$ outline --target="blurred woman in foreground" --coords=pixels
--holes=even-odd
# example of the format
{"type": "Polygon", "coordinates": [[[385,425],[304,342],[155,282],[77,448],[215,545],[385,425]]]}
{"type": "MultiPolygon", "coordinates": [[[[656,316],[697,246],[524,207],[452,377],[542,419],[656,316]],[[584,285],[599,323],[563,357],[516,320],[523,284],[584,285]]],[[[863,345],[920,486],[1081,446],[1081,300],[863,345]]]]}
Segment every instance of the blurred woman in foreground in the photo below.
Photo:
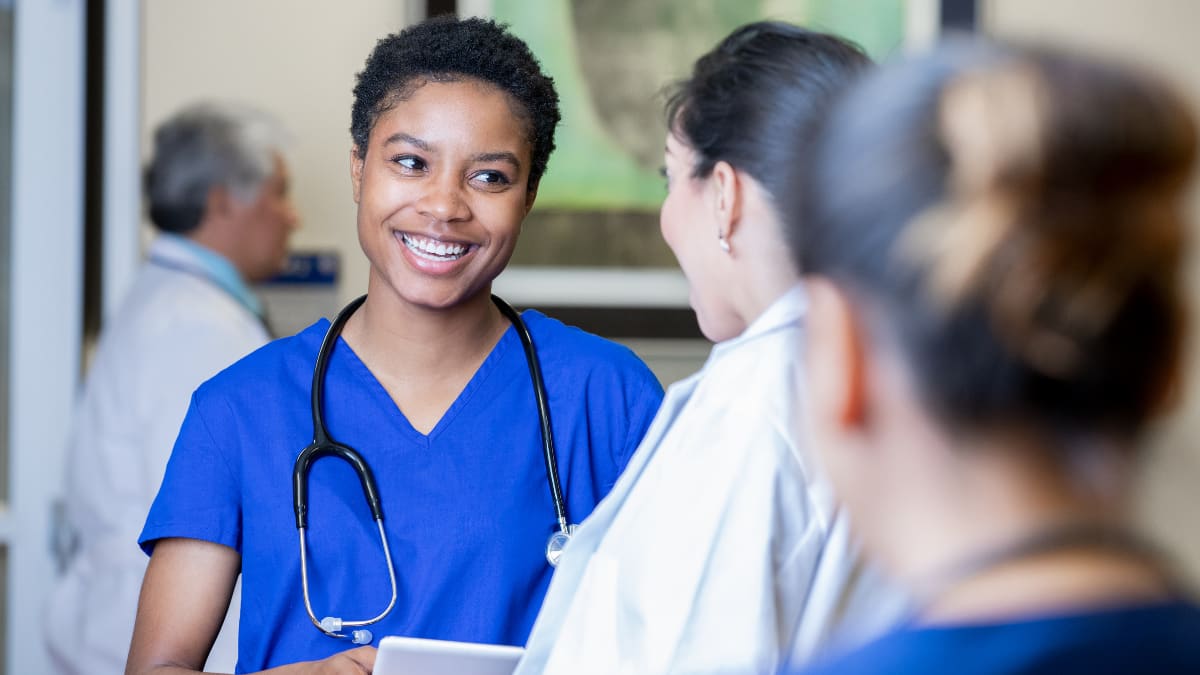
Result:
{"type": "Polygon", "coordinates": [[[868,551],[920,599],[912,624],[825,668],[856,673],[1200,672],[1200,609],[1185,599],[1162,558],[1129,528],[1126,499],[1140,437],[1177,388],[1185,324],[1181,267],[1186,229],[1184,195],[1196,149],[1196,127],[1179,98],[1156,82],[1119,67],[1054,52],[958,44],[868,77],[831,112],[828,126],[785,209],[797,232],[790,243],[802,269],[811,276],[806,376],[817,450],[868,551]]]}

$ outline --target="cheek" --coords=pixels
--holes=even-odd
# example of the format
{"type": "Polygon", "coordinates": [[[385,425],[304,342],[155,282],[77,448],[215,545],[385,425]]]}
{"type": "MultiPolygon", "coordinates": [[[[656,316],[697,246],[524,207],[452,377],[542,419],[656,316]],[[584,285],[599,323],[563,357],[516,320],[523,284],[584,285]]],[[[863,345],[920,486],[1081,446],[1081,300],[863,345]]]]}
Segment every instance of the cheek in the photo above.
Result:
{"type": "Polygon", "coordinates": [[[663,239],[685,272],[694,272],[695,262],[694,245],[689,239],[688,227],[694,227],[696,223],[690,223],[685,216],[683,199],[668,197],[660,211],[660,229],[663,239]]]}
{"type": "Polygon", "coordinates": [[[413,199],[414,195],[407,194],[404,185],[398,181],[389,179],[384,170],[369,163],[363,170],[362,179],[359,185],[358,200],[358,209],[361,213],[378,214],[391,210],[397,205],[413,199]]]}
{"type": "Polygon", "coordinates": [[[505,248],[513,248],[522,228],[525,212],[522,199],[477,206],[472,209],[478,219],[485,223],[493,238],[505,242],[505,248]]]}
{"type": "Polygon", "coordinates": [[[678,199],[669,194],[660,209],[660,231],[664,240],[678,258],[679,255],[678,239],[679,235],[678,199]]]}

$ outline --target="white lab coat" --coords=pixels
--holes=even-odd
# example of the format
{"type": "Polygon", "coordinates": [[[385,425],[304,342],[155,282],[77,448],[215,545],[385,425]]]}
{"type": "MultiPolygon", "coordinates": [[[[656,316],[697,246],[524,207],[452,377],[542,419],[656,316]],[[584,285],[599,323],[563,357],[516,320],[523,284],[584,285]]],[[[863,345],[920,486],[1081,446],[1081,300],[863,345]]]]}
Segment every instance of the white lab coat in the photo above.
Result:
{"type": "MultiPolygon", "coordinates": [[[[268,336],[260,320],[224,290],[196,274],[146,263],[140,271],[128,296],[103,332],[78,407],[66,461],[66,517],[78,540],[78,550],[53,592],[46,616],[46,641],[59,672],[100,675],[124,673],[139,592],[148,559],[136,542],[196,386],[267,341],[268,336]]],[[[236,599],[228,622],[210,657],[209,665],[231,673],[236,659],[236,599]]],[[[162,236],[151,245],[150,255],[186,269],[200,269],[189,250],[162,236]]]]}
{"type": "Polygon", "coordinates": [[[671,387],[652,426],[614,489],[580,527],[558,566],[517,673],[770,673],[785,662],[802,663],[831,640],[836,629],[853,624],[859,633],[843,639],[862,639],[897,619],[903,604],[898,594],[880,585],[875,576],[864,572],[828,484],[816,471],[800,425],[800,360],[804,298],[798,287],[780,298],[740,336],[716,345],[701,372],[671,387]]]}

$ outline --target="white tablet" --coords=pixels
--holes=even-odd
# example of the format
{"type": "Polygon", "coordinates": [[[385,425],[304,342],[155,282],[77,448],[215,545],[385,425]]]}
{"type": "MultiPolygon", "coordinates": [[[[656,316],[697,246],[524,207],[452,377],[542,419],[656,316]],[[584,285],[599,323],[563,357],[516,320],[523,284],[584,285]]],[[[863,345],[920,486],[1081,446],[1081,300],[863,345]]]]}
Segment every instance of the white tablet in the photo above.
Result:
{"type": "Polygon", "coordinates": [[[404,637],[388,636],[380,640],[373,675],[410,675],[417,673],[424,675],[511,675],[524,651],[519,647],[404,637]]]}

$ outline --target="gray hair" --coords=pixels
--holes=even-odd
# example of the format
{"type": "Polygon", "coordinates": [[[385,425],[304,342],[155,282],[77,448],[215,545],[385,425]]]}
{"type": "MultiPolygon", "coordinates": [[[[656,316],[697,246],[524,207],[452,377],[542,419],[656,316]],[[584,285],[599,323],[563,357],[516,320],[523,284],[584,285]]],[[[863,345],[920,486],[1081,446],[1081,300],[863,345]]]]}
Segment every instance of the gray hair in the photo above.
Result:
{"type": "Polygon", "coordinates": [[[144,175],[150,219],[159,230],[182,234],[194,230],[203,218],[209,192],[216,187],[226,187],[235,199],[247,204],[256,198],[263,183],[275,170],[275,158],[289,142],[289,137],[277,121],[263,112],[240,104],[205,102],[186,107],[160,125],[155,131],[153,157],[144,175]]]}

